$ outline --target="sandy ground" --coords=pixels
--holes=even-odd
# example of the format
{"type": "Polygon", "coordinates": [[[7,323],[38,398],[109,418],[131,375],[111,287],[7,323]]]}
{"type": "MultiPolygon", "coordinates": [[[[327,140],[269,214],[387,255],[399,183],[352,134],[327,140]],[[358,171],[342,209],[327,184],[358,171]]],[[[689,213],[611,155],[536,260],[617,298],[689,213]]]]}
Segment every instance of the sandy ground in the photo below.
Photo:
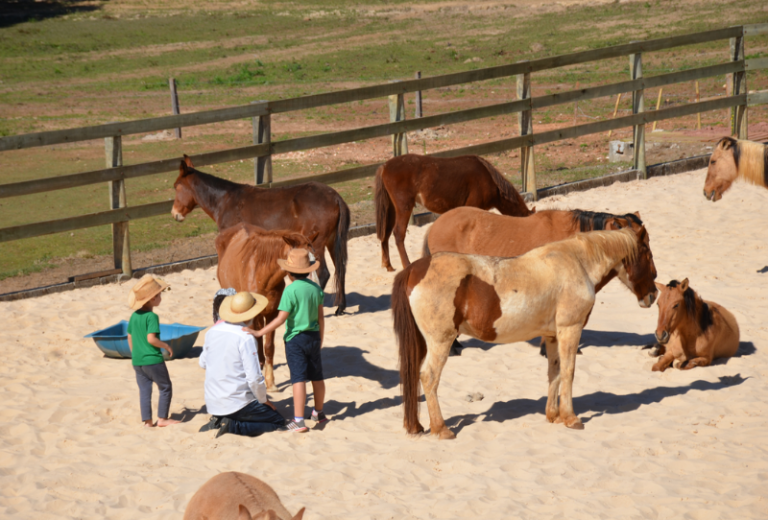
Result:
{"type": "MultiPolygon", "coordinates": [[[[137,389],[129,361],[106,359],[84,335],[131,315],[125,304],[129,285],[102,286],[0,305],[4,359],[0,370],[0,514],[4,518],[180,518],[191,495],[209,477],[226,470],[244,471],[270,483],[291,512],[307,506],[306,518],[358,518],[362,519],[487,517],[654,518],[764,518],[768,509],[768,325],[768,250],[764,223],[768,221],[768,191],[739,183],[715,205],[701,195],[704,171],[665,178],[622,184],[540,202],[537,207],[579,208],[615,212],[640,211],[649,231],[660,281],[688,276],[695,290],[730,309],[741,323],[741,355],[712,367],[652,373],[652,359],[640,347],[651,341],[658,311],[640,309],[628,291],[616,281],[601,292],[582,340],[584,355],[577,359],[574,406],[587,429],[572,431],[545,421],[546,363],[529,343],[493,346],[470,339],[462,357],[449,359],[439,391],[444,414],[458,439],[439,442],[427,436],[412,439],[403,433],[395,341],[388,306],[393,275],[380,268],[379,246],[373,236],[350,241],[349,314],[339,318],[328,311],[324,364],[328,381],[327,411],[334,419],[323,429],[304,434],[271,434],[256,439],[196,433],[208,416],[202,412],[204,373],[193,358],[168,363],[174,385],[173,414],[185,422],[177,427],[150,430],[140,427],[137,389]],[[483,401],[468,402],[467,394],[483,393],[483,401]]],[[[218,287],[214,269],[176,273],[165,278],[173,285],[158,311],[162,322],[209,325],[211,296],[218,287]]],[[[276,377],[280,391],[270,395],[286,417],[291,397],[281,342],[277,354],[276,377]]],[[[408,249],[416,258],[424,229],[410,229],[408,249]]],[[[421,407],[422,422],[428,423],[426,407],[421,407]]]]}

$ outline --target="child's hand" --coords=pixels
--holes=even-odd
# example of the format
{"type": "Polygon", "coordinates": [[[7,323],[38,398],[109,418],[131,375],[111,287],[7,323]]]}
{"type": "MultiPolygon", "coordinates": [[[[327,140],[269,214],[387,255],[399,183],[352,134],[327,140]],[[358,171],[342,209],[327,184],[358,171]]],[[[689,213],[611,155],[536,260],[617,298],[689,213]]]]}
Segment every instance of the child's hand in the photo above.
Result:
{"type": "Polygon", "coordinates": [[[242,327],[242,329],[241,330],[255,337],[256,338],[260,338],[265,334],[260,330],[255,330],[248,327],[242,327]]]}

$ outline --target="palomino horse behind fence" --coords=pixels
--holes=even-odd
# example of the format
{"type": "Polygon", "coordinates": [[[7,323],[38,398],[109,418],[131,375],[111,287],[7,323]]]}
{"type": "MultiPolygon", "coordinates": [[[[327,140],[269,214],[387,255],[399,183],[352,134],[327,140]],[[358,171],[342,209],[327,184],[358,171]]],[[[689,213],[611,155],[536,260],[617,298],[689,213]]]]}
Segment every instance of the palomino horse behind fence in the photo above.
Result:
{"type": "Polygon", "coordinates": [[[654,353],[662,356],[653,366],[652,371],[663,371],[674,362],[675,366],[686,370],[699,366],[708,366],[715,358],[729,358],[736,354],[739,346],[739,328],[735,317],[726,309],[715,302],[705,301],[690,287],[687,278],[680,282],[673,280],[667,285],[657,284],[660,292],[658,301],[659,315],[655,336],[660,345],[654,353]]]}
{"type": "Polygon", "coordinates": [[[409,435],[423,432],[418,413],[418,386],[421,381],[429,412],[431,433],[445,439],[456,437],[445,424],[437,398],[438,383],[452,343],[459,332],[487,342],[508,343],[523,341],[542,335],[547,349],[549,386],[545,417],[551,422],[562,422],[569,428],[582,429],[583,425],[573,410],[572,391],[576,354],[583,325],[595,302],[595,286],[623,261],[637,254],[636,234],[629,228],[618,231],[593,231],[543,246],[517,258],[503,258],[451,253],[441,253],[419,259],[396,276],[392,296],[394,326],[399,345],[400,371],[404,409],[404,425],[409,435]]]}
{"type": "Polygon", "coordinates": [[[745,140],[739,140],[729,137],[723,137],[717,144],[711,156],[704,187],[704,195],[708,200],[717,201],[721,199],[724,192],[728,190],[734,181],[739,178],[749,183],[768,188],[768,145],[745,140]]]}
{"type": "MultiPolygon", "coordinates": [[[[581,232],[600,230],[617,230],[629,227],[636,235],[637,255],[624,261],[597,283],[595,292],[599,291],[616,276],[634,294],[640,307],[648,308],[653,304],[657,291],[654,280],[657,274],[650,246],[648,233],[638,213],[621,215],[579,210],[550,210],[540,211],[528,217],[516,217],[504,216],[468,207],[460,207],[452,210],[439,217],[424,236],[424,254],[447,252],[505,257],[519,256],[545,244],[564,239],[581,232]]],[[[452,348],[452,355],[460,355],[461,347],[457,340],[452,348]]]]}
{"type": "Polygon", "coordinates": [[[532,213],[516,190],[492,164],[479,156],[464,156],[452,158],[441,158],[408,154],[389,160],[377,170],[375,181],[376,231],[382,247],[382,267],[393,272],[389,252],[389,237],[394,232],[395,240],[403,267],[410,265],[404,243],[407,226],[416,202],[420,203],[430,211],[441,214],[460,206],[472,206],[487,210],[496,207],[503,215],[526,216],[532,213]]]}
{"type": "Polygon", "coordinates": [[[283,188],[262,188],[236,183],[195,170],[190,159],[185,155],[180,166],[180,173],[174,184],[176,192],[172,215],[180,223],[189,212],[198,206],[215,221],[220,231],[245,221],[268,230],[286,230],[300,233],[307,237],[314,237],[313,246],[321,265],[317,272],[323,289],[330,278],[324,254],[326,248],[335,266],[335,302],[337,315],[342,314],[346,306],[345,289],[345,276],[347,260],[347,245],[350,215],[348,206],[337,192],[328,186],[315,182],[310,182],[283,188]]]}
{"type": "MultiPolygon", "coordinates": [[[[314,236],[308,238],[299,233],[280,231],[267,231],[249,224],[242,223],[222,231],[217,237],[215,243],[218,256],[217,277],[222,288],[232,287],[238,291],[252,291],[267,297],[270,303],[256,319],[255,328],[261,328],[277,316],[279,303],[285,286],[284,279],[287,273],[278,265],[277,259],[285,259],[291,249],[299,248],[308,250],[312,254],[316,253],[311,243],[314,236]]],[[[263,363],[266,388],[276,390],[273,372],[275,345],[274,331],[257,340],[260,359],[263,363]]]]}

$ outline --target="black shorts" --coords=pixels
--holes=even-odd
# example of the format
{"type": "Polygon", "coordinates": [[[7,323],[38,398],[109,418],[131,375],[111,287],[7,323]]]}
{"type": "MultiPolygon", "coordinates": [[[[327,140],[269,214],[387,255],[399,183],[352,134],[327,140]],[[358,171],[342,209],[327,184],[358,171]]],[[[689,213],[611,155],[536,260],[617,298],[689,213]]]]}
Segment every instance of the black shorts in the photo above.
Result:
{"type": "Polygon", "coordinates": [[[286,358],[290,373],[292,384],[310,381],[321,381],[324,379],[323,375],[320,351],[321,343],[320,333],[317,331],[305,331],[299,333],[295,336],[285,343],[285,350],[286,358]]]}

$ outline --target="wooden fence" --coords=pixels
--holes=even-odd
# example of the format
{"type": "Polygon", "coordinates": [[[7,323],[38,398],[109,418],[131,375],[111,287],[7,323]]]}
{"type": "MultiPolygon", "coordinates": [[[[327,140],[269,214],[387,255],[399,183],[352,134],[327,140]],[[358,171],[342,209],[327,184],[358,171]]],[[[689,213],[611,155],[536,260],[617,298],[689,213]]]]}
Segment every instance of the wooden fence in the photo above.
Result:
{"type": "Polygon", "coordinates": [[[621,45],[464,72],[384,84],[283,100],[257,102],[237,107],[64,130],[34,133],[0,138],[0,152],[10,150],[104,138],[107,158],[106,169],[0,185],[0,198],[13,197],[105,182],[109,183],[111,209],[98,213],[10,227],[0,228],[0,242],[9,241],[97,226],[112,224],[115,267],[130,277],[132,271],[128,235],[128,221],[170,213],[173,201],[166,201],[129,207],[125,195],[125,181],[131,178],[173,171],[178,168],[179,157],[127,166],[122,165],[121,136],[253,117],[254,124],[254,145],[190,156],[197,167],[244,159],[256,158],[256,182],[270,187],[287,186],[312,180],[329,184],[373,176],[380,163],[317,175],[272,182],[271,155],[317,148],[391,135],[394,155],[407,151],[405,134],[411,131],[508,114],[518,114],[519,136],[431,154],[446,157],[468,154],[484,155],[520,148],[523,190],[536,198],[537,192],[533,154],[535,145],[633,126],[634,146],[633,167],[645,176],[645,124],[720,109],[731,108],[732,133],[747,139],[747,110],[749,106],[768,103],[768,91],[747,94],[746,71],[768,68],[768,58],[745,59],[744,40],[749,35],[768,34],[768,24],[753,24],[621,45]],[[271,142],[271,114],[293,111],[390,95],[390,123],[275,142],[271,142]],[[512,76],[517,78],[518,100],[404,121],[403,96],[407,93],[512,76]],[[622,56],[629,56],[630,80],[536,97],[531,97],[531,73],[622,56]],[[533,131],[533,109],[632,92],[632,115],[539,133],[533,131]],[[642,54],[682,46],[729,39],[731,59],[725,63],[648,77],[642,74],[642,54]],[[642,92],[646,89],[722,75],[732,75],[732,95],[654,111],[645,111],[642,92]]]}

